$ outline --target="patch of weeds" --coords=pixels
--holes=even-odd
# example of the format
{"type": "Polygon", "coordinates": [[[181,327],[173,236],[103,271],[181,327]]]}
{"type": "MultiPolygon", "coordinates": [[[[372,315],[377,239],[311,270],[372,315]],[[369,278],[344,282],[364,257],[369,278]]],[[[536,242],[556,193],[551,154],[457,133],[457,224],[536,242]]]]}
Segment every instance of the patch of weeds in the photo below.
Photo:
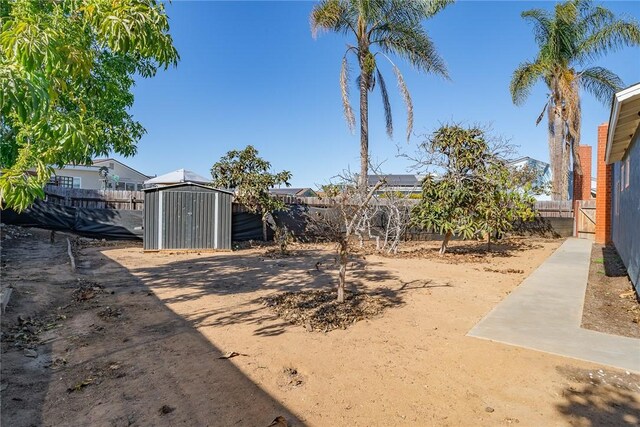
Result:
{"type": "Polygon", "coordinates": [[[63,320],[67,317],[60,315],[56,315],[40,319],[32,317],[25,318],[18,315],[17,323],[8,329],[2,336],[2,341],[13,343],[13,346],[19,348],[29,347],[40,342],[39,334],[54,329],[60,326],[59,320],[63,320]]]}
{"type": "Polygon", "coordinates": [[[497,273],[506,274],[523,274],[525,270],[508,268],[506,269],[495,269],[487,267],[486,268],[485,266],[484,271],[497,273]]]}
{"type": "Polygon", "coordinates": [[[123,314],[123,310],[119,308],[115,308],[108,306],[102,310],[98,312],[98,316],[104,320],[110,320],[120,318],[123,314]]]}
{"type": "Polygon", "coordinates": [[[126,373],[122,368],[122,364],[117,362],[107,362],[107,363],[97,367],[95,366],[88,369],[88,373],[84,378],[84,379],[78,382],[73,386],[67,389],[68,393],[78,392],[91,385],[99,385],[104,379],[116,379],[125,377],[126,373]]]}
{"type": "Polygon", "coordinates": [[[76,392],[80,391],[88,386],[94,384],[96,379],[89,377],[77,383],[72,387],[67,388],[67,392],[70,393],[76,392]]]}
{"type": "Polygon", "coordinates": [[[73,291],[72,295],[75,302],[83,302],[91,300],[95,298],[99,294],[103,293],[104,291],[103,287],[97,283],[93,282],[85,281],[81,281],[80,286],[73,291]]]}

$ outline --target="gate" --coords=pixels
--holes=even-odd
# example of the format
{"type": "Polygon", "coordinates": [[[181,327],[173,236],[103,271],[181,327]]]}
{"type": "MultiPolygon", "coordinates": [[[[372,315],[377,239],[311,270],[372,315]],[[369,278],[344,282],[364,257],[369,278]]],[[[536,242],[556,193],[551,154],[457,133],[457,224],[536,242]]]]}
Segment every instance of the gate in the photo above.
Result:
{"type": "Polygon", "coordinates": [[[576,203],[576,236],[582,238],[595,239],[596,217],[596,200],[578,200],[576,203]]]}

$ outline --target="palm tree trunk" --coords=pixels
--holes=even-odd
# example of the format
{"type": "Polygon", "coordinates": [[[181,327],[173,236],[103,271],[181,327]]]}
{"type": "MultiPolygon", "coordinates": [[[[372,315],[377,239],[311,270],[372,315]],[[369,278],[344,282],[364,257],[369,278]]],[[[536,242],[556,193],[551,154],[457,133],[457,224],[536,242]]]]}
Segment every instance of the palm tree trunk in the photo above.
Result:
{"type": "Polygon", "coordinates": [[[562,121],[560,116],[556,113],[556,108],[550,106],[549,110],[549,136],[550,162],[552,178],[551,198],[555,201],[563,200],[563,186],[563,138],[562,121]]]}
{"type": "Polygon", "coordinates": [[[361,141],[360,154],[360,167],[359,186],[361,191],[365,192],[368,184],[368,103],[368,80],[369,76],[362,68],[361,72],[360,87],[360,137],[361,141]]]}
{"type": "MultiPolygon", "coordinates": [[[[562,165],[562,190],[561,194],[562,200],[569,200],[569,183],[570,161],[570,152],[571,152],[569,144],[565,137],[563,140],[562,165]]],[[[564,125],[563,128],[564,131],[564,125]]],[[[566,135],[566,133],[563,134],[566,135]]]]}

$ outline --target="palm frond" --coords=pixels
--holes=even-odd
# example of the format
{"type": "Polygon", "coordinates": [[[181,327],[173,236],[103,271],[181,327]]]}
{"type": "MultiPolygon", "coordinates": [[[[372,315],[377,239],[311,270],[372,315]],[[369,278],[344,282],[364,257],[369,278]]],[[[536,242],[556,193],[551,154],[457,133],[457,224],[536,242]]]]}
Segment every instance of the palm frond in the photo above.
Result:
{"type": "Polygon", "coordinates": [[[378,68],[376,68],[377,79],[379,82],[380,90],[384,109],[385,121],[387,134],[391,139],[393,135],[393,131],[392,112],[387,89],[386,84],[383,77],[378,68]]]}
{"type": "Polygon", "coordinates": [[[521,16],[524,19],[533,22],[534,26],[534,37],[539,46],[544,45],[549,40],[550,36],[553,18],[550,16],[549,12],[543,9],[533,9],[522,12],[521,16]]]}
{"type": "Polygon", "coordinates": [[[310,24],[313,37],[315,38],[320,30],[329,31],[334,31],[340,33],[346,33],[350,30],[355,33],[355,27],[357,16],[350,2],[343,0],[323,0],[313,8],[310,17],[310,24]]]}
{"type": "Polygon", "coordinates": [[[340,75],[340,84],[343,107],[345,118],[347,122],[349,128],[352,133],[355,128],[355,118],[353,110],[350,103],[349,94],[349,67],[346,55],[343,58],[340,75]]]}
{"type": "Polygon", "coordinates": [[[420,71],[424,72],[437,74],[449,80],[448,70],[444,61],[437,51],[434,44],[424,30],[419,26],[415,28],[404,24],[397,23],[383,26],[372,34],[373,39],[371,44],[378,44],[384,53],[400,56],[420,71]]]}
{"type": "Polygon", "coordinates": [[[545,68],[538,59],[535,63],[527,62],[521,63],[515,71],[514,71],[510,85],[510,91],[514,105],[521,105],[527,98],[534,84],[540,79],[544,78],[544,74],[545,68]]]}
{"type": "Polygon", "coordinates": [[[551,100],[549,99],[544,105],[542,110],[536,121],[536,126],[539,125],[539,124],[542,120],[551,100]]]}
{"type": "Polygon", "coordinates": [[[590,93],[605,105],[609,105],[611,102],[615,93],[623,88],[624,84],[620,77],[608,69],[601,67],[591,67],[582,71],[579,77],[578,84],[586,91],[590,93]]]}
{"type": "Polygon", "coordinates": [[[409,142],[413,127],[413,106],[411,96],[403,77],[398,67],[394,65],[393,70],[396,76],[399,89],[402,96],[404,100],[407,110],[407,140],[409,142]]]}
{"type": "Polygon", "coordinates": [[[577,23],[579,34],[586,35],[595,28],[602,28],[615,20],[615,15],[608,9],[601,6],[599,6],[586,10],[577,23]]]}
{"type": "Polygon", "coordinates": [[[592,61],[600,57],[607,52],[613,52],[625,47],[640,46],[640,27],[636,21],[632,20],[616,20],[605,25],[589,35],[578,45],[577,50],[579,54],[578,60],[587,60],[592,61]]]}

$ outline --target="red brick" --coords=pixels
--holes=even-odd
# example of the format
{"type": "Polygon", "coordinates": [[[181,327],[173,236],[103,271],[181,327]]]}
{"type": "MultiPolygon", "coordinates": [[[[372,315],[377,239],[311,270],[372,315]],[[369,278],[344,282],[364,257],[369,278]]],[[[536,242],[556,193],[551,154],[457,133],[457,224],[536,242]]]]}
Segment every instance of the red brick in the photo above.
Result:
{"type": "Polygon", "coordinates": [[[597,166],[596,212],[596,233],[595,237],[596,243],[607,244],[611,242],[611,194],[612,172],[612,165],[607,165],[605,162],[608,127],[608,123],[603,123],[598,128],[597,166]]]}

